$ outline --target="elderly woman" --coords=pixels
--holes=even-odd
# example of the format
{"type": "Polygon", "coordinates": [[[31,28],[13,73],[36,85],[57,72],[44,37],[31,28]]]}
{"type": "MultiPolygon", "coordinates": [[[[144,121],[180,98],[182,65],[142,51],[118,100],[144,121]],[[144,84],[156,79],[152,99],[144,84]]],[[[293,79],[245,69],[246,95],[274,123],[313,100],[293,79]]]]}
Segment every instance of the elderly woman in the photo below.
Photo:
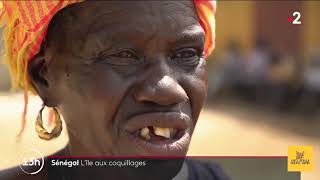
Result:
{"type": "MultiPolygon", "coordinates": [[[[1,17],[6,26],[5,33],[6,61],[9,65],[14,85],[25,90],[25,100],[27,106],[28,90],[41,97],[44,107],[52,108],[55,127],[50,133],[42,127],[42,108],[37,119],[36,128],[40,138],[49,140],[58,136],[63,128],[60,117],[64,117],[69,137],[69,145],[58,155],[82,156],[186,156],[191,137],[207,94],[207,74],[205,57],[210,54],[214,46],[214,21],[215,3],[210,1],[193,1],[188,1],[86,1],[82,2],[72,1],[46,2],[34,1],[4,1],[1,17]]],[[[57,171],[51,174],[44,170],[35,177],[43,178],[52,176],[56,179],[84,179],[88,177],[99,179],[106,177],[110,179],[157,179],[171,179],[177,174],[182,166],[187,167],[185,179],[225,179],[220,171],[214,166],[192,161],[182,164],[176,162],[173,166],[162,162],[160,172],[155,164],[150,178],[150,173],[113,173],[107,170],[94,172],[78,171],[67,172],[57,171]]],[[[12,177],[12,169],[4,172],[6,178],[12,177]]],[[[25,179],[21,173],[14,177],[25,179]]]]}

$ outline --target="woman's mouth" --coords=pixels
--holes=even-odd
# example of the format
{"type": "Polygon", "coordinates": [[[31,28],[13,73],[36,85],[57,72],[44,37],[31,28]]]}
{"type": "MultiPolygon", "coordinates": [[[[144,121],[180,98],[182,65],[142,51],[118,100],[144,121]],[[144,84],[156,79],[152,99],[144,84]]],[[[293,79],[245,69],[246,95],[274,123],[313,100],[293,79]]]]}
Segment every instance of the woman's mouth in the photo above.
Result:
{"type": "Polygon", "coordinates": [[[176,135],[178,131],[177,129],[171,128],[164,128],[153,126],[148,126],[150,127],[145,127],[141,129],[140,128],[137,132],[140,137],[147,141],[153,141],[167,139],[173,139],[176,135]]]}
{"type": "Polygon", "coordinates": [[[191,120],[188,115],[180,112],[154,112],[152,113],[146,113],[137,115],[129,119],[125,127],[125,134],[128,139],[128,143],[135,148],[139,155],[146,156],[183,156],[186,154],[191,138],[190,134],[191,124],[191,120]]]}

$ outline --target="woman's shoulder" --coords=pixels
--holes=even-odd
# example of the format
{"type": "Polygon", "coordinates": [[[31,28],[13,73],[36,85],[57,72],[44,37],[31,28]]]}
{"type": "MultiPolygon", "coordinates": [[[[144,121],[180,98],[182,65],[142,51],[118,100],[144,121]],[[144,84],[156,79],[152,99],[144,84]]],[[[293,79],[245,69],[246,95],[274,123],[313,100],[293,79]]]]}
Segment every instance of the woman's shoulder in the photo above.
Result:
{"type": "Polygon", "coordinates": [[[188,159],[187,158],[186,163],[188,167],[188,180],[231,180],[230,177],[228,177],[221,167],[221,166],[216,163],[211,161],[212,160],[189,159],[188,159]]]}

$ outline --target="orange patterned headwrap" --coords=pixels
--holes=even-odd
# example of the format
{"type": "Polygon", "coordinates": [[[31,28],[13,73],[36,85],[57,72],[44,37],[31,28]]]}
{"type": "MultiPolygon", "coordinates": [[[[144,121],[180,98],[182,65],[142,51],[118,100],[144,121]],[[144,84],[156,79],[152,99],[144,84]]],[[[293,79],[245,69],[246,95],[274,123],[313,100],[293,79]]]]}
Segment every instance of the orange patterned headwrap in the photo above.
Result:
{"type": "MultiPolygon", "coordinates": [[[[46,34],[49,22],[54,15],[60,10],[68,5],[82,1],[83,0],[68,0],[52,1],[47,0],[43,1],[35,0],[14,0],[10,1],[4,1],[0,2],[0,24],[4,26],[3,32],[5,49],[4,60],[9,67],[11,75],[13,88],[22,88],[25,92],[25,99],[24,120],[25,118],[28,99],[27,91],[35,92],[31,85],[27,75],[27,67],[29,62],[38,52],[40,50],[41,44],[46,34]]],[[[205,32],[205,56],[208,57],[214,48],[215,30],[215,16],[216,5],[215,1],[209,0],[194,0],[194,4],[196,8],[201,25],[205,32]]]]}

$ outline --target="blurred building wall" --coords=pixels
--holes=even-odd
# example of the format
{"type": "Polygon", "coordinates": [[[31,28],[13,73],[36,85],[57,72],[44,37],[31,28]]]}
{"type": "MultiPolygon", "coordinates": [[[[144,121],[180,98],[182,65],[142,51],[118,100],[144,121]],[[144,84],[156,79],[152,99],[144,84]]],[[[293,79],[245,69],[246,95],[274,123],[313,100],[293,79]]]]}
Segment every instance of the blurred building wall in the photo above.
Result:
{"type": "Polygon", "coordinates": [[[303,14],[305,17],[305,19],[302,15],[302,17],[305,23],[304,24],[305,28],[304,37],[304,43],[303,47],[305,50],[305,52],[309,52],[314,50],[315,49],[320,49],[320,1],[306,1],[303,6],[304,10],[303,14]]]}
{"type": "Polygon", "coordinates": [[[251,23],[254,25],[254,29],[255,33],[253,32],[254,38],[266,41],[271,44],[272,47],[275,51],[284,55],[301,55],[302,51],[303,39],[303,32],[305,28],[303,18],[300,18],[302,24],[295,25],[288,21],[289,17],[293,18],[293,12],[298,11],[304,16],[303,10],[302,1],[254,1],[254,14],[253,12],[254,21],[251,23]]]}
{"type": "Polygon", "coordinates": [[[319,21],[320,17],[320,1],[217,1],[216,28],[216,48],[214,53],[218,56],[222,54],[226,46],[230,40],[234,40],[238,41],[245,53],[253,46],[255,41],[258,36],[262,36],[270,41],[274,44],[276,49],[285,53],[296,53],[299,55],[304,55],[312,50],[320,48],[320,25],[319,21]],[[297,10],[300,11],[302,24],[300,25],[293,25],[286,21],[288,17],[292,17],[292,13],[297,10]]]}
{"type": "Polygon", "coordinates": [[[8,91],[10,88],[10,81],[9,74],[7,69],[4,65],[0,63],[0,91],[8,91]]]}
{"type": "MultiPolygon", "coordinates": [[[[3,91],[8,91],[10,88],[10,80],[9,73],[7,68],[3,63],[2,56],[4,52],[3,53],[3,49],[2,36],[0,36],[0,92],[3,91]]],[[[0,34],[2,34],[2,29],[0,29],[0,34]]]]}
{"type": "Polygon", "coordinates": [[[252,17],[253,9],[253,1],[217,1],[216,28],[216,45],[215,54],[219,56],[223,51],[227,45],[230,40],[237,40],[240,44],[240,45],[244,50],[248,50],[252,47],[253,37],[252,35],[254,26],[252,17]]]}

